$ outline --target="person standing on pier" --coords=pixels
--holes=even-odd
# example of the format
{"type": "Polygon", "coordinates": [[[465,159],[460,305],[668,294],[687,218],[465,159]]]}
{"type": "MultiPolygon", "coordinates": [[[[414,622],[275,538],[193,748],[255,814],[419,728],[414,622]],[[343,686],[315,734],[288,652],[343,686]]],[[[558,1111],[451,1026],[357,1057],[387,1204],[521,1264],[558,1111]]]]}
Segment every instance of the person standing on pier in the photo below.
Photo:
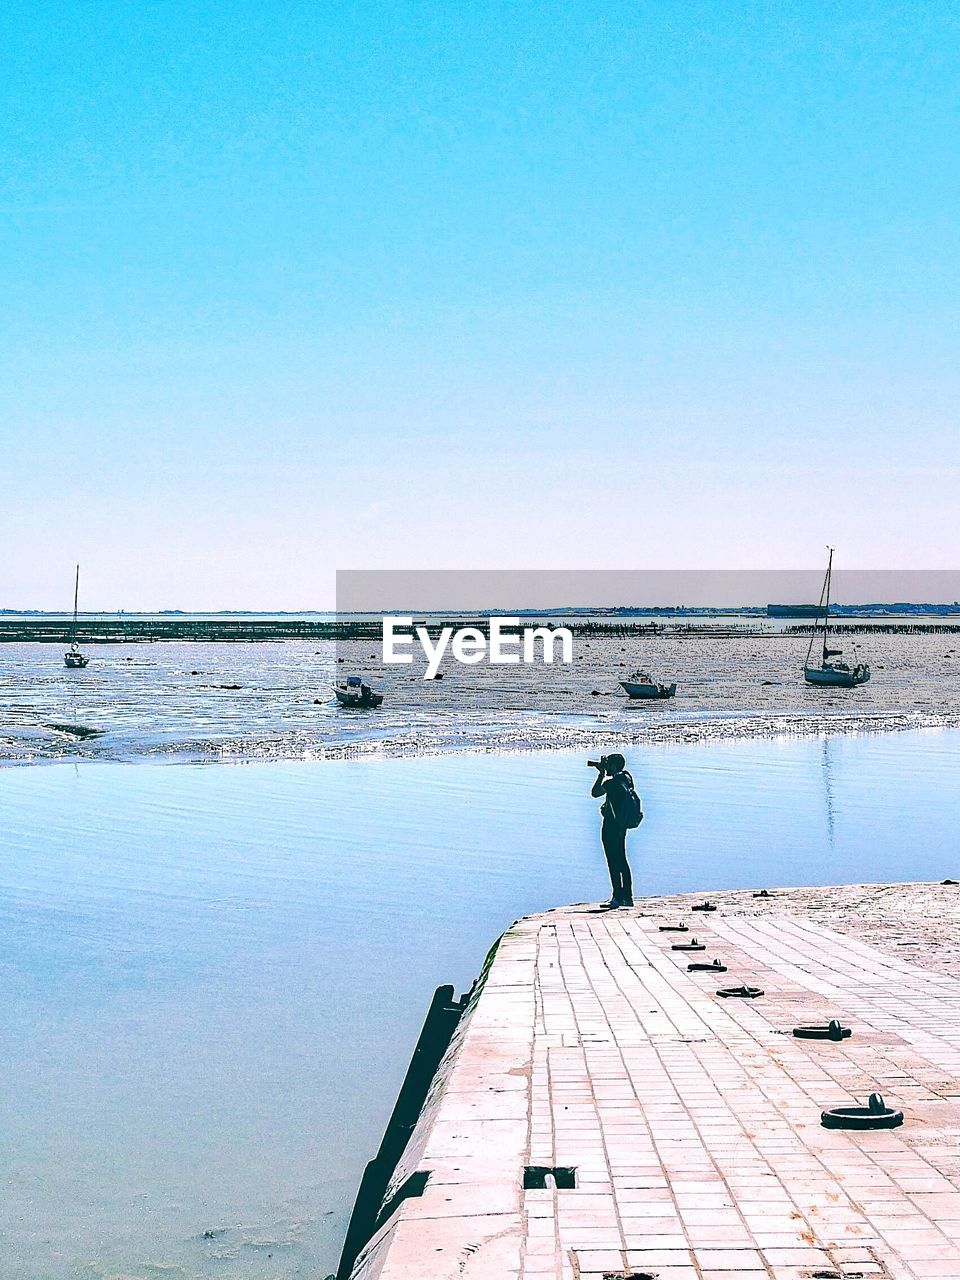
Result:
{"type": "Polygon", "coordinates": [[[597,770],[597,776],[590,793],[595,798],[605,798],[600,810],[602,817],[601,840],[611,880],[613,895],[608,906],[614,908],[633,906],[632,877],[626,853],[626,836],[628,831],[637,827],[643,819],[642,803],[635,789],[632,777],[626,769],[625,758],[618,752],[588,763],[597,770]]]}

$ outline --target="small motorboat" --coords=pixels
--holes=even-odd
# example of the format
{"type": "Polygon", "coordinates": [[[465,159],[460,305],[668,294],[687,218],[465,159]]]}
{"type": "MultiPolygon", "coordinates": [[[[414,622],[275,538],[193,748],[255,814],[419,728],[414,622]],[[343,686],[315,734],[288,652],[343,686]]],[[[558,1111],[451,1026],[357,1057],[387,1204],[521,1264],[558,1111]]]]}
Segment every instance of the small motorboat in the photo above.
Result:
{"type": "Polygon", "coordinates": [[[677,686],[675,682],[668,684],[657,682],[643,669],[634,673],[629,680],[620,681],[621,687],[630,699],[666,699],[675,696],[677,686]]]}
{"type": "Polygon", "coordinates": [[[870,665],[858,661],[852,665],[842,659],[842,650],[828,647],[828,633],[832,571],[833,550],[830,546],[827,569],[817,610],[817,616],[812,628],[803,672],[805,681],[810,685],[846,688],[853,688],[868,682],[871,677],[870,665]],[[818,661],[814,651],[815,645],[821,648],[818,661]]]}
{"type": "Polygon", "coordinates": [[[334,685],[334,691],[337,699],[341,705],[354,708],[377,708],[383,703],[383,695],[376,692],[358,676],[348,676],[345,680],[334,685]]]}

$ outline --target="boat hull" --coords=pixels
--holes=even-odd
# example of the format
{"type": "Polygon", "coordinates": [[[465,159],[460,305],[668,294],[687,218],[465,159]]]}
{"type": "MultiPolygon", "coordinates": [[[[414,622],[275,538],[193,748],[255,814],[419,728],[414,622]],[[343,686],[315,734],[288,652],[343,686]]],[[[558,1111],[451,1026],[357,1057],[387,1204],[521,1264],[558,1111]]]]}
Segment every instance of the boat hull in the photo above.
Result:
{"type": "Polygon", "coordinates": [[[851,688],[856,687],[869,681],[871,673],[868,666],[863,665],[846,671],[828,667],[816,668],[804,667],[804,678],[807,683],[818,687],[851,688]]]}
{"type": "Polygon", "coordinates": [[[71,669],[82,669],[87,667],[89,660],[86,656],[76,654],[68,653],[64,655],[64,663],[66,668],[71,669]]]}
{"type": "Polygon", "coordinates": [[[334,692],[337,699],[342,706],[360,709],[369,709],[379,707],[383,701],[383,694],[371,693],[366,696],[335,687],[334,692]]]}
{"type": "Polygon", "coordinates": [[[640,684],[629,681],[620,681],[621,687],[629,698],[636,700],[661,700],[671,698],[676,694],[676,682],[669,685],[657,684],[640,684]]]}

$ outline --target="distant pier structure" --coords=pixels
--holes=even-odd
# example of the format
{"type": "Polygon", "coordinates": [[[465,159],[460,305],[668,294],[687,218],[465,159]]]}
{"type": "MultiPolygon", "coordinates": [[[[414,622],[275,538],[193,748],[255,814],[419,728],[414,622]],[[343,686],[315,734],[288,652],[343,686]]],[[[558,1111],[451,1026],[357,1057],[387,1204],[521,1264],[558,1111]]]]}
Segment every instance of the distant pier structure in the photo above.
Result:
{"type": "Polygon", "coordinates": [[[366,1170],[337,1280],[811,1280],[957,1280],[960,1266],[960,888],[953,879],[941,885],[898,885],[718,894],[711,903],[691,897],[647,899],[634,910],[566,908],[522,919],[504,934],[467,999],[439,990],[380,1153],[366,1170]]]}

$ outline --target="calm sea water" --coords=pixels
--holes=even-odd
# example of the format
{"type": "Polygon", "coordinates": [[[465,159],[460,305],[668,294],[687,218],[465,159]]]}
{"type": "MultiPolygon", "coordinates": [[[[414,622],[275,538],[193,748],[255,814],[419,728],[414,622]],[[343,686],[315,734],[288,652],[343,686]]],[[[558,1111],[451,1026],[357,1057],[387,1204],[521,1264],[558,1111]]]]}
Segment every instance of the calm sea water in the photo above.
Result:
{"type": "MultiPolygon", "coordinates": [[[[291,1280],[332,1271],[359,1174],[377,1145],[433,988],[444,980],[466,987],[494,938],[519,914],[555,904],[607,896],[590,781],[583,754],[540,753],[401,760],[152,767],[91,763],[0,770],[3,857],[0,874],[0,1140],[5,1174],[0,1219],[4,1280],[99,1280],[104,1276],[291,1280]]],[[[643,748],[629,759],[645,800],[647,820],[631,840],[639,893],[761,885],[942,878],[960,871],[960,731],[943,731],[643,748]]]]}

